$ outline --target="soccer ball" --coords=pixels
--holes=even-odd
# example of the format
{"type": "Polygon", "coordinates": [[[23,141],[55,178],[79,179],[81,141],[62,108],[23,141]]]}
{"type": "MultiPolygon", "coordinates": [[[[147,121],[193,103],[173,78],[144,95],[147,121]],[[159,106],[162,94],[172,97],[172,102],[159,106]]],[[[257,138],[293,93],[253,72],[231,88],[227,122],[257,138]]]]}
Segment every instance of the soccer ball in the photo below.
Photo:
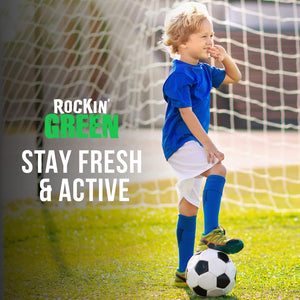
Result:
{"type": "Polygon", "coordinates": [[[187,272],[186,277],[188,286],[197,294],[204,297],[215,297],[222,296],[230,292],[233,288],[235,284],[236,278],[236,268],[235,266],[227,254],[223,252],[211,249],[207,249],[193,255],[190,259],[187,266],[187,272]]]}

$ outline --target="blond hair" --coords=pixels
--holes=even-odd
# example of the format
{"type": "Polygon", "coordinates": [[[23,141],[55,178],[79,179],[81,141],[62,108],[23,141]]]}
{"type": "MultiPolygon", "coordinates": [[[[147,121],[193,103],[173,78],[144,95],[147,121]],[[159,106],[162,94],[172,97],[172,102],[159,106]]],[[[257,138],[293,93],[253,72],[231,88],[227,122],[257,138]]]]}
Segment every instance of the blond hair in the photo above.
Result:
{"type": "Polygon", "coordinates": [[[172,54],[177,54],[180,45],[188,41],[190,35],[194,33],[199,30],[202,23],[206,19],[210,20],[209,14],[205,5],[195,2],[185,2],[177,6],[168,13],[165,20],[165,27],[162,42],[163,45],[167,47],[168,51],[172,54]]]}

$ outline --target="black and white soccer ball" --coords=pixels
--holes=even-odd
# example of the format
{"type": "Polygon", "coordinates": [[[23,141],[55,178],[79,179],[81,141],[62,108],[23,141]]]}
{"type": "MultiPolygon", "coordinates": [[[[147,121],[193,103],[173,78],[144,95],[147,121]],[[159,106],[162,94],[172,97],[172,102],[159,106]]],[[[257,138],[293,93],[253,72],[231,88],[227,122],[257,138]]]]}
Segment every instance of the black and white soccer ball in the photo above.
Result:
{"type": "Polygon", "coordinates": [[[197,294],[204,297],[216,297],[225,295],[230,292],[233,288],[235,284],[236,280],[236,268],[234,264],[227,254],[223,252],[211,249],[207,249],[193,255],[190,259],[187,266],[187,273],[186,277],[188,286],[197,294]]]}

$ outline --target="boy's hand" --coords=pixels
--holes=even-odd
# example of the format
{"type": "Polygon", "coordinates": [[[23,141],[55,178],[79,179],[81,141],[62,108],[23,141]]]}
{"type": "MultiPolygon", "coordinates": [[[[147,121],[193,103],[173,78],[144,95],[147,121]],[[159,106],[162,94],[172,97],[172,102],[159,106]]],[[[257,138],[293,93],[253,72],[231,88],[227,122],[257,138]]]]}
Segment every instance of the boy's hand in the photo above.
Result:
{"type": "Polygon", "coordinates": [[[208,163],[214,163],[216,157],[219,161],[219,164],[223,159],[224,161],[224,154],[218,150],[212,142],[210,142],[204,145],[203,146],[205,150],[207,155],[207,159],[208,163]]]}
{"type": "Polygon", "coordinates": [[[220,62],[222,62],[225,58],[227,56],[227,52],[226,51],[222,46],[218,45],[214,45],[214,46],[209,49],[208,48],[208,53],[209,53],[211,57],[220,62]]]}
{"type": "Polygon", "coordinates": [[[217,61],[222,63],[225,68],[226,75],[222,83],[223,84],[227,84],[236,83],[240,81],[242,77],[241,73],[237,66],[233,60],[223,47],[219,45],[214,45],[214,46],[210,48],[207,50],[211,57],[215,59],[217,61]]]}

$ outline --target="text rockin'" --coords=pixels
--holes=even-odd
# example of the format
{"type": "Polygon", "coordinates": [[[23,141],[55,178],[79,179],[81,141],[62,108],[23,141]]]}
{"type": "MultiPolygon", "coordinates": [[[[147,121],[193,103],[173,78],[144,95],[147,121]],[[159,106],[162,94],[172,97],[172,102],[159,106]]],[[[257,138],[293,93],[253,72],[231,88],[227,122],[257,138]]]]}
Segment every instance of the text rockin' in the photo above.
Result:
{"type": "Polygon", "coordinates": [[[102,100],[94,101],[90,98],[86,99],[67,100],[57,99],[53,99],[54,105],[54,113],[46,115],[45,120],[45,136],[50,139],[57,138],[119,138],[118,128],[119,130],[119,116],[116,114],[113,115],[107,114],[107,105],[110,99],[103,101],[102,100]]]}

